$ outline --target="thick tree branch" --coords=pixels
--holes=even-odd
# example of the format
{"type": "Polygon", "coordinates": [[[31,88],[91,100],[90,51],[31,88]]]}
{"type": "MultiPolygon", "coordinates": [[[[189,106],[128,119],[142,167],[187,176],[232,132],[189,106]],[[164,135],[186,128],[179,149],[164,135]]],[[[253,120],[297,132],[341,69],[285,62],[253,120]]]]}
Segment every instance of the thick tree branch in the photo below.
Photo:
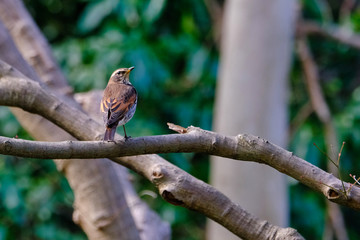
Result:
{"type": "MultiPolygon", "coordinates": [[[[165,222],[163,225],[158,216],[152,216],[156,227],[149,230],[148,226],[144,227],[139,225],[137,229],[132,216],[134,209],[130,212],[127,206],[126,195],[129,191],[123,191],[122,184],[119,183],[119,177],[113,173],[118,172],[111,161],[100,159],[93,160],[91,165],[84,160],[54,160],[58,170],[63,172],[67,179],[74,193],[74,207],[73,218],[75,223],[79,224],[87,235],[89,239],[134,239],[139,235],[152,236],[155,232],[159,239],[169,239],[161,233],[169,233],[169,227],[165,222]],[[118,183],[116,188],[113,187],[114,183],[118,183]]],[[[11,108],[11,110],[31,136],[36,139],[46,141],[57,141],[74,139],[71,135],[67,133],[62,129],[38,115],[28,113],[19,108],[11,108]]],[[[33,70],[21,56],[9,37],[6,31],[0,21],[0,45],[1,57],[21,68],[24,73],[36,80],[40,82],[40,79],[33,70]]],[[[136,224],[142,220],[140,214],[137,214],[136,224]]],[[[75,102],[68,98],[66,103],[73,103],[78,106],[75,102]]],[[[143,211],[144,216],[152,210],[148,211],[143,211]]],[[[145,237],[144,239],[155,239],[145,237]]],[[[44,52],[38,52],[40,55],[44,52]]],[[[136,211],[139,212],[137,207],[136,211]]]]}
{"type": "Polygon", "coordinates": [[[249,135],[239,135],[235,137],[230,137],[207,131],[193,127],[189,127],[185,134],[176,134],[133,138],[126,141],[120,140],[116,142],[92,141],[75,142],[71,141],[54,143],[44,142],[37,142],[0,137],[0,153],[25,157],[48,158],[53,158],[57,156],[63,158],[90,158],[130,156],[143,154],[158,153],[183,152],[201,152],[234,159],[258,162],[269,165],[282,172],[297,179],[307,185],[318,191],[323,192],[326,197],[335,202],[343,204],[356,209],[360,209],[360,203],[358,197],[360,194],[359,188],[353,186],[347,200],[345,195],[341,193],[341,184],[338,179],[305,161],[295,156],[291,153],[263,139],[249,135]]]}
{"type": "MultiPolygon", "coordinates": [[[[252,161],[266,164],[296,179],[314,189],[322,193],[330,200],[360,210],[360,189],[354,186],[347,195],[343,194],[340,180],[328,173],[295,156],[291,153],[262,139],[246,135],[239,135],[235,137],[228,137],[205,131],[190,129],[187,134],[163,136],[155,136],[131,139],[125,142],[109,143],[100,142],[87,144],[99,144],[104,148],[113,147],[108,156],[118,150],[118,154],[125,149],[124,155],[133,155],[162,152],[187,152],[191,151],[202,152],[230,158],[252,161]]],[[[75,135],[78,139],[90,140],[88,136],[100,139],[103,127],[83,113],[66,105],[43,89],[36,83],[23,77],[12,68],[3,63],[0,66],[0,104],[7,105],[18,105],[28,111],[39,113],[75,135]],[[83,132],[89,132],[93,133],[84,136],[83,132]],[[24,91],[28,94],[18,94],[24,91]]],[[[147,158],[129,162],[125,158],[115,158],[114,160],[146,176],[149,180],[153,180],[154,174],[148,169],[158,165],[147,158]]],[[[348,189],[350,184],[345,184],[348,189]]],[[[74,146],[79,143],[73,142],[74,146]]],[[[92,154],[97,154],[95,150],[92,154]]]]}
{"type": "MultiPolygon", "coordinates": [[[[303,239],[294,229],[283,229],[260,220],[248,213],[214,188],[195,178],[156,155],[147,155],[143,156],[116,158],[112,158],[112,160],[132,169],[146,177],[158,187],[163,198],[171,203],[189,208],[200,212],[223,225],[238,236],[248,239],[266,239],[270,236],[274,238],[293,237],[292,239],[303,239]],[[260,234],[257,230],[255,238],[253,229],[261,229],[260,234]],[[251,228],[244,226],[244,222],[251,224],[251,228]]],[[[90,118],[89,116],[78,110],[69,106],[50,93],[50,91],[38,83],[28,79],[11,67],[0,61],[0,105],[18,106],[30,112],[40,114],[65,129],[79,139],[84,140],[88,140],[99,139],[102,135],[103,131],[103,126],[90,118]]],[[[117,146],[120,141],[117,144],[100,142],[100,144],[117,146]]],[[[226,142],[231,139],[226,137],[218,140],[226,142]]],[[[216,141],[213,146],[214,151],[218,145],[216,141]]],[[[146,142],[143,147],[147,148],[146,142]]]]}
{"type": "Polygon", "coordinates": [[[55,88],[58,93],[67,94],[71,93],[72,91],[67,82],[59,67],[58,67],[46,38],[41,34],[40,30],[20,0],[2,0],[0,4],[0,18],[13,37],[13,39],[19,48],[27,62],[31,64],[41,78],[41,80],[51,88],[55,88]]]}

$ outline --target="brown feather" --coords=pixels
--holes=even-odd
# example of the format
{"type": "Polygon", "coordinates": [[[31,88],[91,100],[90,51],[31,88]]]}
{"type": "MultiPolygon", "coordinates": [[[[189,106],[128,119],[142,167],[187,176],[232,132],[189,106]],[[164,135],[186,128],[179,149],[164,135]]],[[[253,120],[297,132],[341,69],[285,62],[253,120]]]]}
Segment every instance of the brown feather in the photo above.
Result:
{"type": "MultiPolygon", "coordinates": [[[[137,102],[137,93],[135,88],[131,84],[128,80],[130,71],[134,68],[125,69],[119,69],[114,72],[110,78],[107,87],[105,88],[103,96],[100,107],[103,117],[106,128],[104,139],[109,140],[113,140],[114,135],[118,124],[123,125],[131,119],[135,111],[136,106],[137,102]]],[[[126,137],[125,126],[124,128],[125,135],[126,137]]]]}
{"type": "Polygon", "coordinates": [[[106,128],[104,136],[104,139],[102,140],[107,141],[112,141],[114,140],[114,136],[116,132],[116,126],[112,128],[106,128]]]}

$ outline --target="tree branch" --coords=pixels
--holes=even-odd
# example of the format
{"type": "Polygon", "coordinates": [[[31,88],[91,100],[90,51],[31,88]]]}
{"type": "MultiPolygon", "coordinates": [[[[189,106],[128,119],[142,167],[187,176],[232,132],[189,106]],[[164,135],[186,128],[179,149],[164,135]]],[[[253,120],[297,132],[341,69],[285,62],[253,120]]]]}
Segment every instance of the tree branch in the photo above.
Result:
{"type": "Polygon", "coordinates": [[[230,137],[207,131],[194,127],[188,127],[185,134],[179,134],[152,136],[127,139],[127,141],[120,140],[116,142],[92,141],[83,141],[79,142],[75,141],[59,142],[38,142],[0,137],[0,153],[10,155],[14,155],[24,157],[49,158],[59,157],[64,158],[99,158],[104,157],[111,158],[123,156],[131,156],[154,153],[199,152],[240,160],[252,161],[260,163],[266,164],[296,179],[318,191],[322,191],[328,199],[356,209],[360,209],[360,203],[356,196],[360,196],[360,192],[358,188],[352,188],[349,200],[341,192],[341,184],[338,179],[326,172],[295,156],[291,153],[261,138],[249,135],[241,134],[235,137],[230,137]]]}
{"type": "MultiPolygon", "coordinates": [[[[294,229],[288,228],[281,228],[260,220],[248,213],[221,193],[209,185],[195,178],[156,155],[142,155],[133,157],[112,158],[112,160],[121,164],[139,173],[147,178],[157,186],[162,197],[170,203],[183,206],[197,211],[218,222],[238,236],[247,239],[266,239],[270,237],[276,238],[291,237],[294,239],[303,239],[294,229]],[[251,224],[245,227],[244,222],[251,224]]],[[[54,95],[44,86],[25,77],[15,69],[0,61],[0,105],[16,106],[20,107],[27,111],[39,114],[53,122],[70,133],[77,138],[83,140],[101,139],[104,130],[102,125],[93,120],[86,114],[68,105],[60,100],[54,95]]],[[[216,151],[218,144],[222,142],[233,141],[231,138],[219,136],[211,147],[212,151],[216,151]]],[[[114,143],[96,142],[106,147],[111,146],[116,148],[123,141],[119,141],[115,145],[114,143]]],[[[179,141],[174,137],[178,136],[182,139],[191,138],[192,133],[182,135],[174,135],[173,141],[179,141]]],[[[251,153],[242,152],[245,159],[251,158],[252,147],[250,147],[251,153]]],[[[132,142],[137,143],[141,138],[135,138],[126,142],[122,146],[132,142]]],[[[146,153],[147,143],[143,141],[143,146],[142,154],[146,153]]],[[[249,142],[244,142],[245,146],[244,151],[247,145],[252,146],[253,140],[249,139],[249,142]]],[[[224,156],[230,153],[232,148],[225,148],[224,156]]],[[[156,142],[159,140],[155,138],[154,144],[163,145],[156,142]]],[[[7,139],[4,144],[9,146],[9,142],[7,139]]],[[[241,149],[241,146],[233,146],[231,147],[241,149]]],[[[192,147],[187,144],[189,150],[192,147]]],[[[135,155],[139,154],[132,150],[135,155]]],[[[276,161],[273,157],[272,162],[276,161]]],[[[202,140],[199,137],[197,141],[202,140]]],[[[92,144],[94,142],[85,142],[92,144]]],[[[95,150],[92,154],[96,154],[95,150]]],[[[69,142],[64,144],[74,143],[69,142]]]]}
{"type": "Polygon", "coordinates": [[[300,36],[304,34],[307,35],[317,35],[331,39],[345,45],[358,49],[360,49],[360,36],[349,29],[343,27],[339,27],[335,25],[322,25],[313,21],[300,21],[297,26],[297,31],[300,36]]]}
{"type": "Polygon", "coordinates": [[[219,3],[215,0],[204,0],[204,2],[210,16],[212,22],[213,30],[212,28],[213,34],[213,38],[216,43],[218,49],[220,46],[221,36],[221,32],[223,24],[222,25],[223,19],[223,8],[220,3],[219,3]]]}
{"type": "MultiPolygon", "coordinates": [[[[306,40],[306,36],[302,36],[297,39],[297,51],[302,64],[305,75],[305,80],[310,98],[310,101],[316,114],[324,126],[325,138],[325,142],[327,146],[327,155],[331,157],[332,153],[331,150],[335,150],[335,152],[339,152],[337,135],[335,126],[332,120],[331,112],[320,85],[320,79],[317,65],[312,56],[310,48],[309,48],[306,40]]],[[[337,239],[347,240],[348,238],[345,225],[344,218],[338,205],[328,202],[328,216],[335,232],[337,239]]],[[[339,170],[337,168],[332,162],[328,161],[327,166],[328,171],[333,172],[334,176],[338,177],[339,170]]]]}
{"type": "MultiPolygon", "coordinates": [[[[191,151],[207,153],[230,158],[257,162],[266,164],[296,179],[314,189],[322,193],[330,200],[360,210],[360,189],[354,186],[348,196],[341,193],[341,183],[339,179],[285,150],[262,139],[247,135],[239,135],[233,138],[194,128],[190,128],[185,135],[154,136],[131,139],[127,141],[117,141],[116,143],[92,142],[86,143],[92,146],[99,145],[97,150],[92,152],[92,156],[100,157],[101,147],[107,150],[106,157],[121,156],[165,152],[187,152],[191,151]]],[[[28,111],[41,114],[73,134],[78,138],[86,140],[101,138],[103,127],[83,113],[68,106],[42,88],[37,83],[20,76],[21,74],[5,64],[1,62],[0,67],[0,104],[9,105],[18,105],[28,111]],[[92,133],[84,136],[84,132],[92,133]],[[18,94],[24,91],[28,94],[18,94]]],[[[114,160],[146,176],[149,180],[153,180],[152,172],[147,169],[148,165],[135,161],[129,162],[119,157],[114,160]]],[[[64,144],[72,144],[72,146],[82,146],[77,142],[69,142],[64,144]]],[[[70,157],[80,157],[75,154],[70,157]]],[[[146,161],[144,158],[141,162],[146,161]]]]}
{"type": "Polygon", "coordinates": [[[303,66],[305,77],[307,89],[309,94],[311,103],[315,112],[319,118],[323,123],[327,123],[331,118],[329,109],[327,105],[320,86],[318,83],[318,69],[311,54],[310,50],[307,45],[306,40],[304,36],[298,38],[297,43],[297,50],[300,59],[303,66]]]}

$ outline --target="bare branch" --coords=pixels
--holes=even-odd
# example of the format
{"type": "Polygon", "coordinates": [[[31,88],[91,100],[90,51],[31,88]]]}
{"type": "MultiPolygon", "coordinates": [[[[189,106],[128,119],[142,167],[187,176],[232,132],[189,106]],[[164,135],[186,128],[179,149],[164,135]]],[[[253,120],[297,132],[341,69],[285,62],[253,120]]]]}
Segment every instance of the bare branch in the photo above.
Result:
{"type": "Polygon", "coordinates": [[[291,124],[289,128],[289,139],[292,139],[294,135],[302,124],[306,121],[313,111],[313,107],[310,101],[308,101],[308,102],[304,104],[296,114],[292,121],[291,120],[291,124]]]}
{"type": "Polygon", "coordinates": [[[355,0],[344,0],[341,5],[339,13],[339,18],[341,22],[346,22],[346,20],[350,19],[350,15],[352,11],[355,6],[356,2],[355,0]]]}
{"type": "Polygon", "coordinates": [[[57,65],[46,39],[41,33],[35,22],[27,11],[22,2],[18,0],[2,0],[0,10],[0,18],[13,37],[16,44],[21,50],[22,54],[27,61],[27,62],[31,64],[41,78],[41,80],[51,88],[55,88],[59,93],[68,94],[72,92],[72,90],[68,85],[66,80],[60,69],[57,65]]]}
{"type": "MultiPolygon", "coordinates": [[[[22,156],[44,158],[52,158],[58,156],[62,158],[88,158],[107,157],[112,158],[116,156],[130,156],[142,154],[178,152],[201,152],[224,157],[248,161],[253,161],[269,165],[282,172],[297,179],[318,191],[322,191],[329,200],[352,207],[356,209],[360,209],[360,202],[356,198],[360,193],[358,188],[352,190],[351,196],[355,198],[351,201],[345,201],[346,197],[341,194],[341,184],[338,179],[305,161],[295,156],[289,152],[260,138],[248,135],[239,135],[235,137],[230,137],[203,130],[193,127],[189,127],[186,134],[179,134],[152,136],[128,139],[127,141],[120,140],[116,142],[93,141],[83,142],[72,141],[55,143],[43,142],[35,142],[17,139],[12,139],[0,137],[0,153],[4,154],[22,156]]],[[[140,166],[135,166],[130,163],[119,160],[120,163],[130,167],[139,172],[145,172],[143,168],[139,169],[140,166]]],[[[351,185],[347,183],[347,188],[351,185]]],[[[154,176],[148,176],[149,179],[154,176]]]]}
{"type": "MultiPolygon", "coordinates": [[[[341,194],[341,181],[331,174],[327,173],[305,161],[295,156],[291,153],[275,145],[271,144],[267,141],[246,135],[239,135],[236,137],[227,137],[201,130],[202,134],[193,134],[198,131],[192,131],[181,135],[159,136],[155,136],[140,138],[135,138],[126,142],[120,141],[113,143],[97,143],[103,145],[103,147],[114,146],[121,146],[115,151],[121,152],[121,149],[127,149],[125,155],[129,155],[146,154],[152,152],[170,152],[166,148],[172,148],[171,152],[190,151],[199,151],[231,158],[257,162],[266,164],[298,180],[312,188],[322,193],[330,200],[356,209],[360,209],[360,204],[359,200],[360,192],[358,188],[352,188],[348,198],[341,194]],[[133,149],[128,147],[133,143],[133,149]],[[150,152],[150,146],[155,147],[150,152]],[[171,141],[171,144],[166,145],[166,143],[171,141]]],[[[32,81],[20,76],[14,69],[9,69],[3,62],[0,66],[0,104],[7,104],[18,105],[27,110],[41,114],[73,134],[79,139],[88,140],[100,138],[103,131],[103,127],[83,113],[66,105],[44,90],[39,85],[32,81]],[[19,96],[19,92],[26,91],[29,93],[19,96]],[[34,97],[27,99],[29,95],[34,97]],[[6,88],[6,92],[1,90],[6,88]],[[6,99],[11,97],[13,100],[6,99]]],[[[113,160],[134,170],[142,174],[152,181],[153,179],[153,172],[148,170],[159,164],[157,156],[151,161],[148,156],[138,156],[130,161],[126,160],[128,158],[117,158],[113,160]]],[[[167,162],[163,160],[161,164],[167,165],[167,162]]],[[[346,184],[347,189],[351,184],[346,184]]]]}
{"type": "MultiPolygon", "coordinates": [[[[327,169],[342,180],[340,176],[340,167],[339,163],[341,150],[338,159],[338,163],[335,163],[331,158],[331,151],[334,147],[338,153],[338,143],[335,125],[332,120],[330,109],[326,101],[320,85],[320,79],[317,65],[312,56],[310,49],[307,44],[305,36],[297,38],[297,49],[305,74],[305,79],[310,97],[310,101],[318,117],[324,126],[325,140],[327,147],[327,155],[329,160],[327,169]]],[[[339,206],[332,203],[328,203],[328,217],[338,239],[346,240],[348,239],[344,219],[339,206]]],[[[343,193],[347,196],[347,190],[343,187],[343,193]]]]}
{"type": "MultiPolygon", "coordinates": [[[[140,218],[133,220],[132,213],[127,206],[129,202],[125,198],[128,192],[124,191],[117,175],[113,174],[118,168],[113,167],[113,162],[106,160],[94,159],[90,165],[84,160],[79,159],[67,161],[56,159],[55,162],[58,170],[63,172],[67,179],[74,193],[74,206],[73,218],[75,223],[79,224],[87,235],[89,239],[135,239],[139,234],[148,236],[156,233],[159,239],[169,239],[169,237],[163,237],[165,232],[169,232],[169,226],[165,223],[158,221],[160,217],[152,215],[153,223],[158,223],[156,228],[152,228],[150,233],[148,227],[136,228],[135,223],[139,222],[140,218]],[[114,182],[120,183],[114,188],[114,182]]],[[[38,115],[28,113],[19,108],[10,108],[25,129],[36,139],[48,141],[71,140],[73,137],[62,129],[38,115]]],[[[36,80],[40,81],[40,79],[33,70],[21,56],[0,21],[0,48],[2,59],[10,62],[21,68],[24,73],[36,80]]],[[[144,239],[155,239],[153,238],[141,238],[144,239]]],[[[69,103],[75,101],[66,101],[69,103]]]]}
{"type": "Polygon", "coordinates": [[[317,35],[325,37],[354,48],[360,49],[360,36],[349,29],[343,27],[339,27],[335,25],[321,25],[318,23],[311,21],[303,21],[299,22],[297,27],[298,27],[297,31],[300,35],[304,34],[313,35],[317,35]]]}
{"type": "MultiPolygon", "coordinates": [[[[238,236],[247,239],[267,239],[270,237],[276,239],[283,239],[285,236],[290,239],[302,239],[295,229],[287,228],[282,228],[272,225],[265,221],[260,220],[248,213],[216,189],[192,176],[166,161],[157,155],[142,155],[132,157],[112,158],[112,160],[121,164],[139,173],[147,178],[157,186],[162,197],[170,203],[178,205],[195,210],[216,221],[238,236]],[[249,224],[248,226],[244,225],[245,222],[249,224]]],[[[27,111],[41,115],[67,131],[79,140],[88,140],[101,139],[104,127],[79,110],[68,105],[60,100],[47,89],[38,83],[28,79],[12,67],[0,61],[0,105],[16,106],[20,107],[27,111]]],[[[111,145],[117,146],[121,141],[116,143],[111,145]]],[[[112,144],[100,143],[106,146],[112,144]]],[[[147,148],[146,141],[143,146],[147,148]]],[[[222,139],[226,141],[228,138],[222,139]]],[[[215,149],[216,145],[212,147],[215,149]]]]}
{"type": "Polygon", "coordinates": [[[213,34],[213,36],[218,48],[219,48],[221,39],[221,32],[223,24],[222,25],[223,19],[223,8],[220,3],[219,3],[215,0],[204,0],[204,2],[209,14],[212,21],[213,29],[212,28],[213,34]]]}
{"type": "Polygon", "coordinates": [[[312,105],[317,115],[322,122],[328,122],[330,119],[330,111],[323,96],[322,90],[319,84],[318,74],[318,70],[317,66],[314,61],[310,51],[307,45],[305,37],[299,37],[297,41],[297,50],[304,69],[306,83],[312,105]]]}

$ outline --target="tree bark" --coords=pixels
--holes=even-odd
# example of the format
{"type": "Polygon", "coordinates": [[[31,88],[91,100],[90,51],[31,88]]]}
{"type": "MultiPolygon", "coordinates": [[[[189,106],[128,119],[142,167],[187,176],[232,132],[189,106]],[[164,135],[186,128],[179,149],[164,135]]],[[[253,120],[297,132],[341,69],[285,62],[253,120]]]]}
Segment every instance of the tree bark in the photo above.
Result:
{"type": "MultiPolygon", "coordinates": [[[[220,67],[216,97],[214,124],[214,131],[227,135],[236,132],[247,132],[270,139],[280,146],[286,146],[287,114],[287,75],[289,70],[292,45],[293,27],[295,14],[294,1],[282,0],[273,1],[247,0],[228,0],[225,5],[220,63],[220,67]]],[[[259,217],[281,226],[288,225],[288,207],[286,178],[265,166],[249,163],[240,164],[215,157],[211,159],[211,183],[225,193],[232,199],[259,217]]],[[[210,221],[207,234],[208,239],[234,239],[234,236],[224,229],[210,221]]]]}

